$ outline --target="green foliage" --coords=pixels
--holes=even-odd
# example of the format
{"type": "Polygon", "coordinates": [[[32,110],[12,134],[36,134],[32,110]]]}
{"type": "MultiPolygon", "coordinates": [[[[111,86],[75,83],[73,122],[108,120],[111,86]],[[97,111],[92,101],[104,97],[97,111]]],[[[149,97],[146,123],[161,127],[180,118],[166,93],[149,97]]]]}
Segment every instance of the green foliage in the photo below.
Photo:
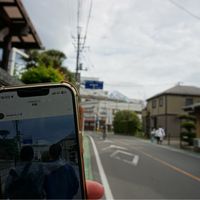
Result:
{"type": "Polygon", "coordinates": [[[190,145],[193,145],[193,140],[195,137],[195,133],[193,132],[181,132],[180,137],[181,141],[185,141],[186,142],[190,145]]]}
{"type": "Polygon", "coordinates": [[[116,134],[133,135],[137,134],[141,129],[141,123],[136,113],[131,111],[125,110],[123,111],[118,111],[115,115],[113,122],[114,133],[116,134]]]}
{"type": "MultiPolygon", "coordinates": [[[[26,68],[29,72],[29,69],[34,68],[40,68],[40,69],[37,70],[35,69],[32,71],[44,72],[44,68],[42,71],[41,68],[41,66],[49,68],[50,67],[51,67],[58,70],[63,77],[62,76],[61,81],[65,80],[75,84],[75,78],[73,74],[67,69],[67,67],[62,66],[62,65],[64,61],[67,57],[66,56],[63,52],[57,50],[51,49],[52,50],[41,51],[33,50],[29,50],[25,52],[29,55],[29,58],[23,58],[26,62],[26,68]]],[[[34,78],[32,76],[30,77],[34,79],[32,82],[32,80],[30,81],[26,79],[24,82],[27,83],[38,83],[41,81],[40,80],[43,82],[58,82],[56,77],[56,79],[55,81],[54,79],[55,77],[52,77],[53,81],[49,80],[49,76],[48,79],[45,75],[45,78],[43,73],[42,78],[43,76],[42,80],[41,79],[41,76],[38,75],[40,74],[34,73],[34,78]],[[38,80],[34,80],[39,78],[39,82],[38,80]],[[38,78],[35,76],[39,76],[38,78]]],[[[22,77],[25,72],[26,75],[27,71],[26,71],[22,73],[22,77]]],[[[23,79],[22,82],[24,79],[24,77],[21,78],[23,79]]],[[[52,75],[54,74],[56,73],[52,73],[52,75]]],[[[51,71],[53,71],[52,68],[51,71]]],[[[57,72],[56,72],[57,74],[59,73],[57,72]]],[[[60,78],[57,79],[60,80],[60,78]]]]}
{"type": "Polygon", "coordinates": [[[66,67],[60,67],[59,70],[64,76],[64,79],[74,84],[75,86],[75,82],[76,83],[74,74],[69,71],[66,67]]]}
{"type": "Polygon", "coordinates": [[[61,67],[64,61],[67,57],[66,56],[63,52],[57,50],[51,49],[52,50],[48,50],[41,53],[41,62],[47,65],[48,66],[50,65],[54,67],[54,68],[58,68],[61,67]]]}
{"type": "Polygon", "coordinates": [[[195,117],[190,115],[183,114],[179,116],[179,119],[182,120],[187,120],[194,121],[195,123],[196,119],[195,117]]]}
{"type": "Polygon", "coordinates": [[[197,133],[193,132],[195,129],[196,128],[195,125],[196,118],[192,116],[188,115],[182,115],[178,118],[182,120],[180,124],[181,127],[183,131],[180,134],[180,140],[188,143],[188,145],[193,145],[193,139],[195,138],[196,134],[197,133]]]}
{"type": "Polygon", "coordinates": [[[26,63],[26,68],[28,69],[32,67],[36,67],[38,65],[39,61],[39,55],[40,55],[39,51],[35,50],[27,50],[25,53],[30,56],[28,58],[22,57],[22,58],[26,63]]]}
{"type": "Polygon", "coordinates": [[[186,132],[191,132],[192,129],[195,129],[195,125],[193,121],[185,121],[181,123],[181,127],[186,129],[188,131],[186,132]]]}
{"type": "Polygon", "coordinates": [[[55,82],[60,82],[64,80],[64,76],[59,70],[55,69],[54,68],[50,66],[48,67],[41,65],[42,66],[34,67],[30,68],[25,71],[22,75],[21,80],[25,83],[27,84],[36,83],[55,82]]]}
{"type": "Polygon", "coordinates": [[[29,55],[29,58],[23,58],[26,62],[26,68],[36,67],[40,65],[51,66],[54,68],[58,68],[61,67],[64,61],[67,57],[66,56],[63,52],[56,50],[51,49],[51,50],[42,51],[34,50],[29,50],[25,52],[29,55]]]}

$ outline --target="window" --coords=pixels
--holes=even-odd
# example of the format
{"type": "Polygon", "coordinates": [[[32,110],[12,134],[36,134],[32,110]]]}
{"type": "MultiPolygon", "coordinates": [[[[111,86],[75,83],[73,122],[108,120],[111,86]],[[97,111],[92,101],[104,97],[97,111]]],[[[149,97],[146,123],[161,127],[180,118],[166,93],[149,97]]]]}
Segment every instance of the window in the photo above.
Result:
{"type": "Polygon", "coordinates": [[[193,98],[186,98],[185,101],[185,106],[188,106],[193,104],[193,98]]]}
{"type": "Polygon", "coordinates": [[[159,106],[162,107],[163,105],[163,97],[160,97],[159,100],[159,106]]]}
{"type": "Polygon", "coordinates": [[[156,99],[155,99],[153,100],[152,101],[152,108],[156,108],[156,99]]]}

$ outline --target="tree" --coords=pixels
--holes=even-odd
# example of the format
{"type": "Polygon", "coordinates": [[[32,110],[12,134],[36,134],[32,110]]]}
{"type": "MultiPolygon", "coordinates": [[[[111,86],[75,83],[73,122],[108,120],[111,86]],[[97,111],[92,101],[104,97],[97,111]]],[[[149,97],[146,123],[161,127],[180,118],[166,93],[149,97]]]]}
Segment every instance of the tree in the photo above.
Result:
{"type": "Polygon", "coordinates": [[[141,131],[141,124],[140,120],[135,112],[126,110],[122,110],[124,111],[118,111],[115,115],[113,122],[114,133],[117,134],[133,135],[137,134],[140,129],[141,131]]]}
{"type": "MultiPolygon", "coordinates": [[[[179,118],[181,121],[180,125],[182,130],[180,134],[180,140],[183,141],[187,142],[189,145],[193,145],[193,139],[194,139],[196,134],[195,133],[194,131],[196,127],[195,128],[195,124],[196,118],[192,116],[188,115],[182,115],[180,116],[179,117],[179,118]]],[[[182,147],[182,144],[181,145],[182,147]]]]}
{"type": "Polygon", "coordinates": [[[41,51],[33,50],[29,50],[26,52],[29,56],[29,58],[23,58],[23,59],[26,63],[26,70],[22,73],[22,77],[21,80],[25,83],[39,83],[39,81],[46,82],[57,82],[66,80],[72,83],[75,83],[75,79],[73,74],[65,67],[63,65],[64,60],[68,57],[62,52],[57,50],[51,49],[52,50],[41,51]],[[51,78],[48,76],[52,75],[53,77],[51,78]],[[46,67],[48,70],[43,69],[46,67]],[[46,76],[44,72],[48,73],[47,74],[46,76]],[[31,78],[33,80],[28,80],[31,78]]]}
{"type": "Polygon", "coordinates": [[[65,77],[62,73],[50,66],[48,67],[41,65],[42,66],[34,67],[30,68],[23,73],[21,79],[24,83],[28,84],[35,83],[55,82],[59,82],[64,81],[65,77]]]}
{"type": "Polygon", "coordinates": [[[63,52],[57,50],[51,49],[52,50],[48,50],[41,53],[41,63],[42,61],[45,65],[45,61],[48,67],[48,64],[55,68],[59,68],[63,66],[62,65],[64,61],[67,57],[66,56],[63,52]]]}
{"type": "Polygon", "coordinates": [[[30,55],[29,56],[28,58],[22,58],[26,63],[26,67],[27,69],[32,67],[36,67],[40,65],[51,66],[54,68],[58,68],[62,67],[64,60],[67,58],[65,54],[62,52],[58,50],[51,49],[49,50],[44,51],[32,50],[28,50],[27,49],[26,54],[30,55]]]}

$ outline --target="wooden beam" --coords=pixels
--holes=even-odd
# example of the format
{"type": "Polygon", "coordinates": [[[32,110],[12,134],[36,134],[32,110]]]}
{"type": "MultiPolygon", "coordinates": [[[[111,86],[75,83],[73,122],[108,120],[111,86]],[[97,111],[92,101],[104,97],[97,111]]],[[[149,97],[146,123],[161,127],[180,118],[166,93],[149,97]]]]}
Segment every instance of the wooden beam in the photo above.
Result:
{"type": "Polygon", "coordinates": [[[1,66],[5,71],[9,71],[8,70],[9,56],[11,51],[12,45],[12,36],[10,33],[4,38],[3,47],[3,51],[2,62],[2,66],[1,66]]]}
{"type": "Polygon", "coordinates": [[[5,37],[9,34],[9,29],[10,28],[6,27],[0,30],[0,41],[3,41],[5,37]]]}

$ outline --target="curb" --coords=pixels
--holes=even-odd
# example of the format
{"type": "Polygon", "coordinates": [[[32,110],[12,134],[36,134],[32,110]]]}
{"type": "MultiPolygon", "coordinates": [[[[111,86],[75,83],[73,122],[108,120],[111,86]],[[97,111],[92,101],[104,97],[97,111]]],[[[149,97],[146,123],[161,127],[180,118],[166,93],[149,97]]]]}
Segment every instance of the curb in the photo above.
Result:
{"type": "Polygon", "coordinates": [[[200,159],[200,154],[198,153],[183,149],[177,148],[179,147],[174,147],[173,145],[161,144],[163,145],[158,145],[154,143],[152,143],[148,140],[143,139],[135,137],[136,139],[142,141],[142,142],[151,144],[157,146],[161,148],[170,150],[176,152],[177,152],[188,155],[193,157],[198,158],[200,159]]]}
{"type": "Polygon", "coordinates": [[[91,145],[88,136],[84,135],[83,138],[83,144],[84,152],[83,156],[84,160],[84,165],[85,175],[86,179],[93,180],[93,176],[92,172],[91,161],[90,146],[91,145]]]}

